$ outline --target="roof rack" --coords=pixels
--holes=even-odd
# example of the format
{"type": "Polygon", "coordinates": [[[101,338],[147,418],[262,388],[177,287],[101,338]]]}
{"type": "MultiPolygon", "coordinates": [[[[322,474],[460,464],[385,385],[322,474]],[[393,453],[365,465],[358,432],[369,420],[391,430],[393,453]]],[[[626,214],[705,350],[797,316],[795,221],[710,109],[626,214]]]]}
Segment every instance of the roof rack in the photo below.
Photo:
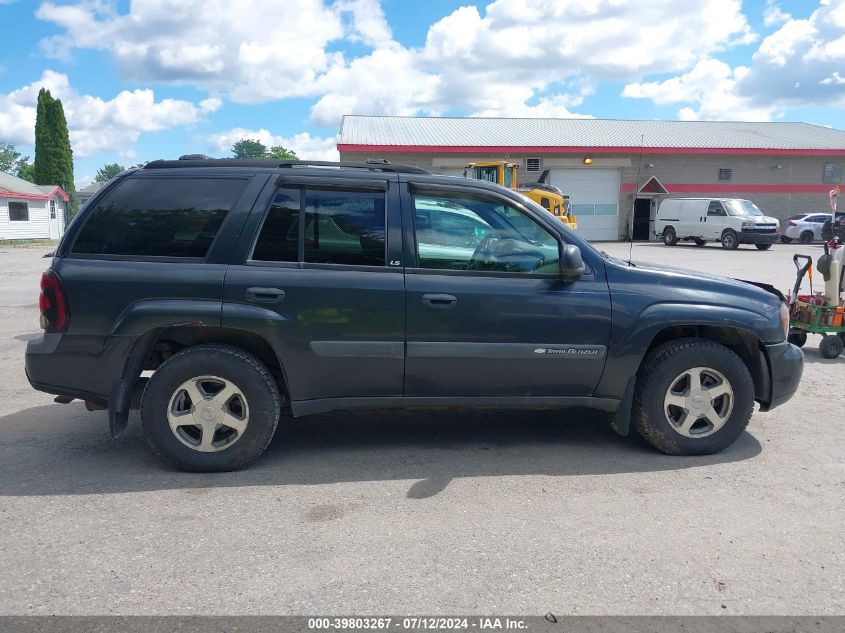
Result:
{"type": "Polygon", "coordinates": [[[395,173],[430,174],[427,170],[418,167],[406,165],[394,165],[383,159],[369,159],[365,162],[346,162],[294,160],[254,159],[239,159],[229,158],[223,159],[199,158],[200,155],[185,155],[178,160],[156,160],[145,164],[144,169],[178,168],[197,167],[251,167],[274,168],[327,167],[334,167],[395,173]]]}

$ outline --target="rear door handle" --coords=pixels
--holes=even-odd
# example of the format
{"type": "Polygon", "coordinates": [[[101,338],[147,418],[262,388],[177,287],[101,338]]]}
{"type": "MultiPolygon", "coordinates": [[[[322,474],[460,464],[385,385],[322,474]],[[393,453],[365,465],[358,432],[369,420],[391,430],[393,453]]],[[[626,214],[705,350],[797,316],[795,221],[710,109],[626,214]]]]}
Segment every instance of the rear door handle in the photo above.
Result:
{"type": "Polygon", "coordinates": [[[285,293],[282,289],[274,288],[252,287],[245,291],[246,300],[251,302],[273,304],[282,302],[285,297],[285,293]]]}
{"type": "Polygon", "coordinates": [[[457,299],[455,296],[447,294],[431,293],[433,294],[424,294],[420,297],[422,302],[433,307],[449,307],[457,304],[457,299]]]}

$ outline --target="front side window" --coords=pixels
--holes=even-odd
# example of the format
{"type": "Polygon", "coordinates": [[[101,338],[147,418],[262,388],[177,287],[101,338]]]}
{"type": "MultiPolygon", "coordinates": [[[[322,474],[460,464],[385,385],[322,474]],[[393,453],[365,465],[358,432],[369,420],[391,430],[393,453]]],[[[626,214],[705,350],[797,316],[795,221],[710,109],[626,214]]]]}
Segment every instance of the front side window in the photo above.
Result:
{"type": "Polygon", "coordinates": [[[414,195],[416,244],[420,268],[447,270],[484,271],[530,274],[557,274],[559,270],[559,242],[553,235],[522,211],[499,200],[470,194],[427,194],[422,192],[414,195]]]}
{"type": "Polygon", "coordinates": [[[295,189],[279,189],[276,195],[259,234],[251,259],[259,261],[299,262],[299,221],[304,223],[303,261],[309,263],[385,266],[385,196],[383,192],[295,189]]]}
{"type": "Polygon", "coordinates": [[[24,222],[29,221],[29,214],[28,203],[24,202],[13,202],[9,201],[9,219],[13,222],[24,222]]]}
{"type": "Polygon", "coordinates": [[[71,250],[75,254],[195,258],[205,257],[226,215],[245,189],[249,181],[241,179],[180,178],[128,178],[98,202],[81,229],[71,250]]]}

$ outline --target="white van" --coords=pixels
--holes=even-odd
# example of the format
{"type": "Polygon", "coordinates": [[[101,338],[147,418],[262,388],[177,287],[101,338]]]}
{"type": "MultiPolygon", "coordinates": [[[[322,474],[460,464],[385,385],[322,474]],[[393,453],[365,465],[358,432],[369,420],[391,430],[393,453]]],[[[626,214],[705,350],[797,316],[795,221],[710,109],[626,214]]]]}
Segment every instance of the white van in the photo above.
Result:
{"type": "Polygon", "coordinates": [[[681,240],[694,241],[696,245],[702,246],[709,241],[720,241],[723,248],[732,250],[738,248],[739,244],[753,244],[760,250],[767,250],[778,238],[780,225],[778,220],[764,215],[754,203],[748,200],[732,198],[672,198],[663,200],[659,207],[655,222],[655,234],[668,246],[674,246],[681,240]]]}

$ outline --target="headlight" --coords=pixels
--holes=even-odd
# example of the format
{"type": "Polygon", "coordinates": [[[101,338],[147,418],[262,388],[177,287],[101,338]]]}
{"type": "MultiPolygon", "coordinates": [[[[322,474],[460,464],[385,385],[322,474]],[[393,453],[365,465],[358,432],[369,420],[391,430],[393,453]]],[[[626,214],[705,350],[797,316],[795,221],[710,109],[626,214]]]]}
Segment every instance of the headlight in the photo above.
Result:
{"type": "Polygon", "coordinates": [[[782,327],[784,332],[784,336],[787,337],[789,332],[790,318],[790,313],[788,305],[785,302],[780,305],[780,318],[782,327]]]}
{"type": "Polygon", "coordinates": [[[742,228],[752,228],[756,225],[754,221],[743,221],[741,225],[742,228]]]}

